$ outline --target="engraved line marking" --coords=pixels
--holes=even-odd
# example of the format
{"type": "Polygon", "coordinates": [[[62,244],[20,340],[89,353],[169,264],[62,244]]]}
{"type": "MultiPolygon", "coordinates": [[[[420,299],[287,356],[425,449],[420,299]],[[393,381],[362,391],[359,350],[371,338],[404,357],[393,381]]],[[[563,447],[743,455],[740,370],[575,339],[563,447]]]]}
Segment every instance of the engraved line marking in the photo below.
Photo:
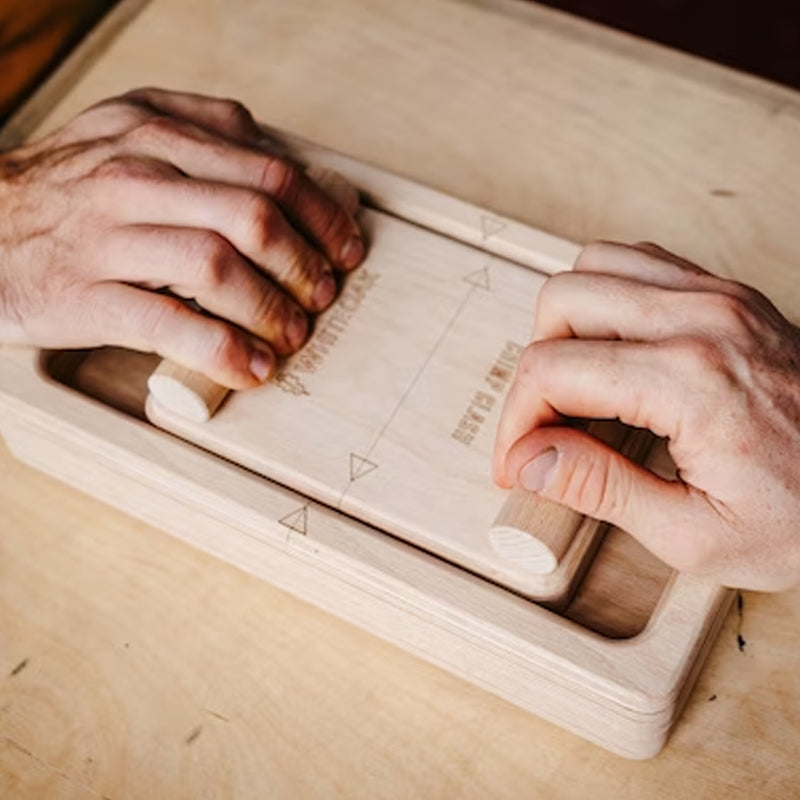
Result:
{"type": "Polygon", "coordinates": [[[370,455],[395,417],[401,407],[416,385],[422,374],[444,341],[458,318],[466,306],[476,288],[474,285],[466,294],[445,327],[442,333],[403,393],[389,417],[379,430],[366,452],[366,458],[370,455]]]}
{"type": "MultiPolygon", "coordinates": [[[[458,319],[468,304],[473,294],[478,288],[475,284],[471,284],[470,288],[465,294],[458,306],[448,321],[438,339],[430,350],[419,368],[404,391],[388,418],[381,427],[373,439],[365,454],[357,457],[366,461],[381,439],[410,394],[413,390],[432,359],[445,340],[458,319]]],[[[341,509],[346,496],[355,479],[351,477],[341,494],[336,508],[341,509]]],[[[495,257],[490,256],[481,271],[485,271],[488,283],[489,267],[495,257]]],[[[352,454],[351,452],[351,476],[352,474],[352,454]]]]}

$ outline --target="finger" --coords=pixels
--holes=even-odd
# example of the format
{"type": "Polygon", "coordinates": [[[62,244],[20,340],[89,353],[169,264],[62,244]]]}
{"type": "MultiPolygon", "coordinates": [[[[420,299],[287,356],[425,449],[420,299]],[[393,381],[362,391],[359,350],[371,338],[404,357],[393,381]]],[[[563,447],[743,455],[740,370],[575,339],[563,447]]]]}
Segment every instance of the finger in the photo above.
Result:
{"type": "Polygon", "coordinates": [[[639,241],[633,245],[633,248],[647,254],[672,263],[676,266],[686,271],[699,275],[706,275],[714,277],[712,273],[699,265],[667,249],[656,243],[647,241],[639,241]]]}
{"type": "Polygon", "coordinates": [[[228,141],[222,142],[193,121],[163,116],[154,116],[128,133],[126,139],[136,152],[172,163],[186,174],[199,179],[249,187],[264,193],[275,201],[295,227],[312,240],[336,267],[347,270],[354,268],[363,260],[365,249],[357,223],[334,199],[305,174],[301,167],[276,155],[228,141]]]}
{"type": "Polygon", "coordinates": [[[701,291],[691,288],[677,289],[601,273],[563,272],[549,278],[538,295],[533,340],[573,337],[601,339],[626,339],[638,341],[649,341],[710,330],[730,328],[730,317],[745,315],[744,304],[739,298],[722,292],[701,291]]]}
{"type": "MultiPolygon", "coordinates": [[[[691,345],[678,340],[656,344],[645,344],[620,341],[595,341],[572,339],[561,339],[536,343],[526,348],[519,362],[515,378],[504,405],[496,438],[493,462],[493,476],[498,485],[513,486],[513,477],[508,470],[507,457],[512,445],[529,431],[556,422],[560,416],[611,419],[616,418],[635,427],[648,428],[658,436],[675,437],[680,428],[680,413],[688,385],[699,395],[697,372],[706,371],[701,348],[694,352],[691,345]]],[[[710,393],[719,388],[710,382],[704,389],[710,393]]]]}
{"type": "Polygon", "coordinates": [[[318,311],[328,306],[335,295],[337,287],[329,263],[287,221],[275,204],[261,193],[240,187],[164,175],[156,171],[148,172],[141,159],[115,159],[94,170],[94,179],[104,184],[96,192],[114,212],[116,224],[148,224],[215,231],[229,241],[240,253],[262,269],[307,310],[318,311]]]}
{"type": "Polygon", "coordinates": [[[61,128],[48,135],[40,143],[50,148],[81,144],[98,143],[118,137],[140,125],[152,116],[152,112],[142,106],[132,103],[120,103],[117,97],[112,100],[105,100],[83,111],[61,128]]]}
{"type": "Polygon", "coordinates": [[[633,246],[610,242],[601,241],[587,245],[580,253],[573,267],[574,271],[600,273],[637,280],[666,288],[703,290],[718,284],[720,280],[698,266],[651,243],[643,243],[633,246]]]}
{"type": "Polygon", "coordinates": [[[87,308],[83,328],[87,339],[146,352],[155,352],[186,367],[203,373],[216,382],[232,389],[246,389],[261,383],[274,373],[276,362],[274,354],[267,344],[222,321],[202,315],[174,298],[113,282],[93,286],[90,296],[91,309],[87,308]]]}
{"type": "Polygon", "coordinates": [[[322,166],[312,165],[306,169],[306,175],[333,199],[351,216],[355,216],[360,208],[360,198],[359,193],[355,186],[343,176],[334,170],[322,166]]]}
{"type": "Polygon", "coordinates": [[[151,88],[141,88],[100,102],[85,110],[53,135],[56,142],[61,145],[121,136],[157,117],[173,117],[187,120],[210,134],[252,147],[257,145],[264,137],[247,108],[238,101],[208,97],[192,93],[174,92],[151,88]]]}
{"type": "Polygon", "coordinates": [[[196,300],[202,308],[247,330],[270,343],[277,354],[284,356],[296,351],[305,341],[308,331],[308,320],[303,310],[278,287],[238,253],[228,241],[215,231],[142,225],[129,226],[113,231],[95,252],[93,260],[103,262],[107,277],[123,282],[138,283],[154,288],[168,287],[179,296],[196,300]]]}
{"type": "Polygon", "coordinates": [[[633,535],[649,550],[675,568],[695,572],[717,560],[716,545],[710,532],[718,529],[719,523],[715,510],[703,494],[682,482],[662,479],[586,433],[568,428],[550,427],[534,431],[517,442],[509,455],[510,468],[520,486],[581,513],[613,524],[633,535]]]}
{"type": "Polygon", "coordinates": [[[120,100],[137,104],[160,114],[186,120],[208,132],[244,144],[257,145],[263,137],[260,129],[248,108],[239,101],[227,98],[218,98],[195,93],[171,91],[150,87],[141,87],[125,93],[120,100]]]}

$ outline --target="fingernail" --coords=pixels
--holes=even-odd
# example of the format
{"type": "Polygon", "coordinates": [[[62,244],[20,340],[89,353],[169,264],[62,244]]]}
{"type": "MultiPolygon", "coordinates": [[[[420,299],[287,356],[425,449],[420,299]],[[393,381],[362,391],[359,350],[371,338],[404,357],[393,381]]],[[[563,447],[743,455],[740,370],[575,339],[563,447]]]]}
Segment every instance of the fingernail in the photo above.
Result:
{"type": "Polygon", "coordinates": [[[348,239],[342,248],[340,254],[340,263],[346,269],[351,269],[360,263],[363,258],[365,250],[364,243],[360,236],[355,235],[348,239]]]}
{"type": "Polygon", "coordinates": [[[326,308],[332,301],[336,293],[336,282],[331,273],[326,273],[318,282],[313,294],[312,301],[314,307],[318,310],[326,308]]]}
{"type": "Polygon", "coordinates": [[[273,360],[271,355],[259,349],[255,349],[251,357],[250,364],[250,370],[252,375],[262,384],[271,374],[273,367],[273,360]]]}
{"type": "Polygon", "coordinates": [[[539,492],[547,486],[558,460],[558,453],[555,448],[549,447],[537,455],[520,470],[519,477],[520,486],[529,491],[539,492]]]}
{"type": "Polygon", "coordinates": [[[295,307],[292,312],[292,316],[286,327],[286,335],[288,342],[292,349],[298,349],[304,342],[306,338],[308,329],[308,324],[306,316],[301,309],[295,307]]]}

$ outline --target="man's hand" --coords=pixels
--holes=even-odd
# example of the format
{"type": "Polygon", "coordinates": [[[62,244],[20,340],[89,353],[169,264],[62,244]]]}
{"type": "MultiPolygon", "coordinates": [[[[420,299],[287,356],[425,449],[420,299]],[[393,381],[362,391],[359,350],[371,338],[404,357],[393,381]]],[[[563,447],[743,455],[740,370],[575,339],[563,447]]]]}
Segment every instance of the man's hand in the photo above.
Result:
{"type": "Polygon", "coordinates": [[[520,485],[624,529],[669,564],[681,570],[709,576],[723,584],[761,590],[780,590],[800,583],[800,333],[757,290],[717,277],[653,245],[631,247],[599,242],[584,249],[572,272],[556,275],[546,283],[539,298],[532,344],[524,352],[504,409],[496,443],[493,477],[500,486],[520,485]],[[559,424],[564,416],[619,419],[667,438],[669,451],[679,470],[679,480],[667,481],[632,463],[581,432],[559,424]]]}
{"type": "Polygon", "coordinates": [[[110,344],[157,352],[232,388],[246,388],[266,379],[274,369],[276,359],[301,347],[309,330],[308,315],[328,307],[337,290],[336,271],[353,269],[363,258],[364,246],[354,219],[292,163],[263,147],[262,135],[247,109],[235,102],[145,88],[99,104],[42,141],[0,155],[0,341],[51,347],[85,347],[110,344]],[[192,306],[178,298],[195,299],[192,306]]]}

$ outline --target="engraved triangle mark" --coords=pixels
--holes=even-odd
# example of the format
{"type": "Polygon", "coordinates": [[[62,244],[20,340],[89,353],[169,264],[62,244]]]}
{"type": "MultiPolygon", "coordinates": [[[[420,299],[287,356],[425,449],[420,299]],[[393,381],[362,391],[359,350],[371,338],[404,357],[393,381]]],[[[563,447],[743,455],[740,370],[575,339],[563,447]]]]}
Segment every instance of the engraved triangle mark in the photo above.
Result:
{"type": "Polygon", "coordinates": [[[486,266],[481,269],[466,275],[463,279],[463,281],[479,289],[488,291],[491,288],[490,283],[489,268],[486,266]]]}
{"type": "Polygon", "coordinates": [[[507,223],[498,218],[486,215],[481,215],[480,221],[481,227],[482,238],[486,239],[502,231],[507,227],[507,223]]]}
{"type": "Polygon", "coordinates": [[[303,535],[307,534],[307,506],[304,506],[288,514],[279,520],[279,524],[303,535]]]}
{"type": "Polygon", "coordinates": [[[350,477],[351,481],[355,481],[376,469],[378,465],[370,460],[351,452],[350,457],[350,477]]]}

